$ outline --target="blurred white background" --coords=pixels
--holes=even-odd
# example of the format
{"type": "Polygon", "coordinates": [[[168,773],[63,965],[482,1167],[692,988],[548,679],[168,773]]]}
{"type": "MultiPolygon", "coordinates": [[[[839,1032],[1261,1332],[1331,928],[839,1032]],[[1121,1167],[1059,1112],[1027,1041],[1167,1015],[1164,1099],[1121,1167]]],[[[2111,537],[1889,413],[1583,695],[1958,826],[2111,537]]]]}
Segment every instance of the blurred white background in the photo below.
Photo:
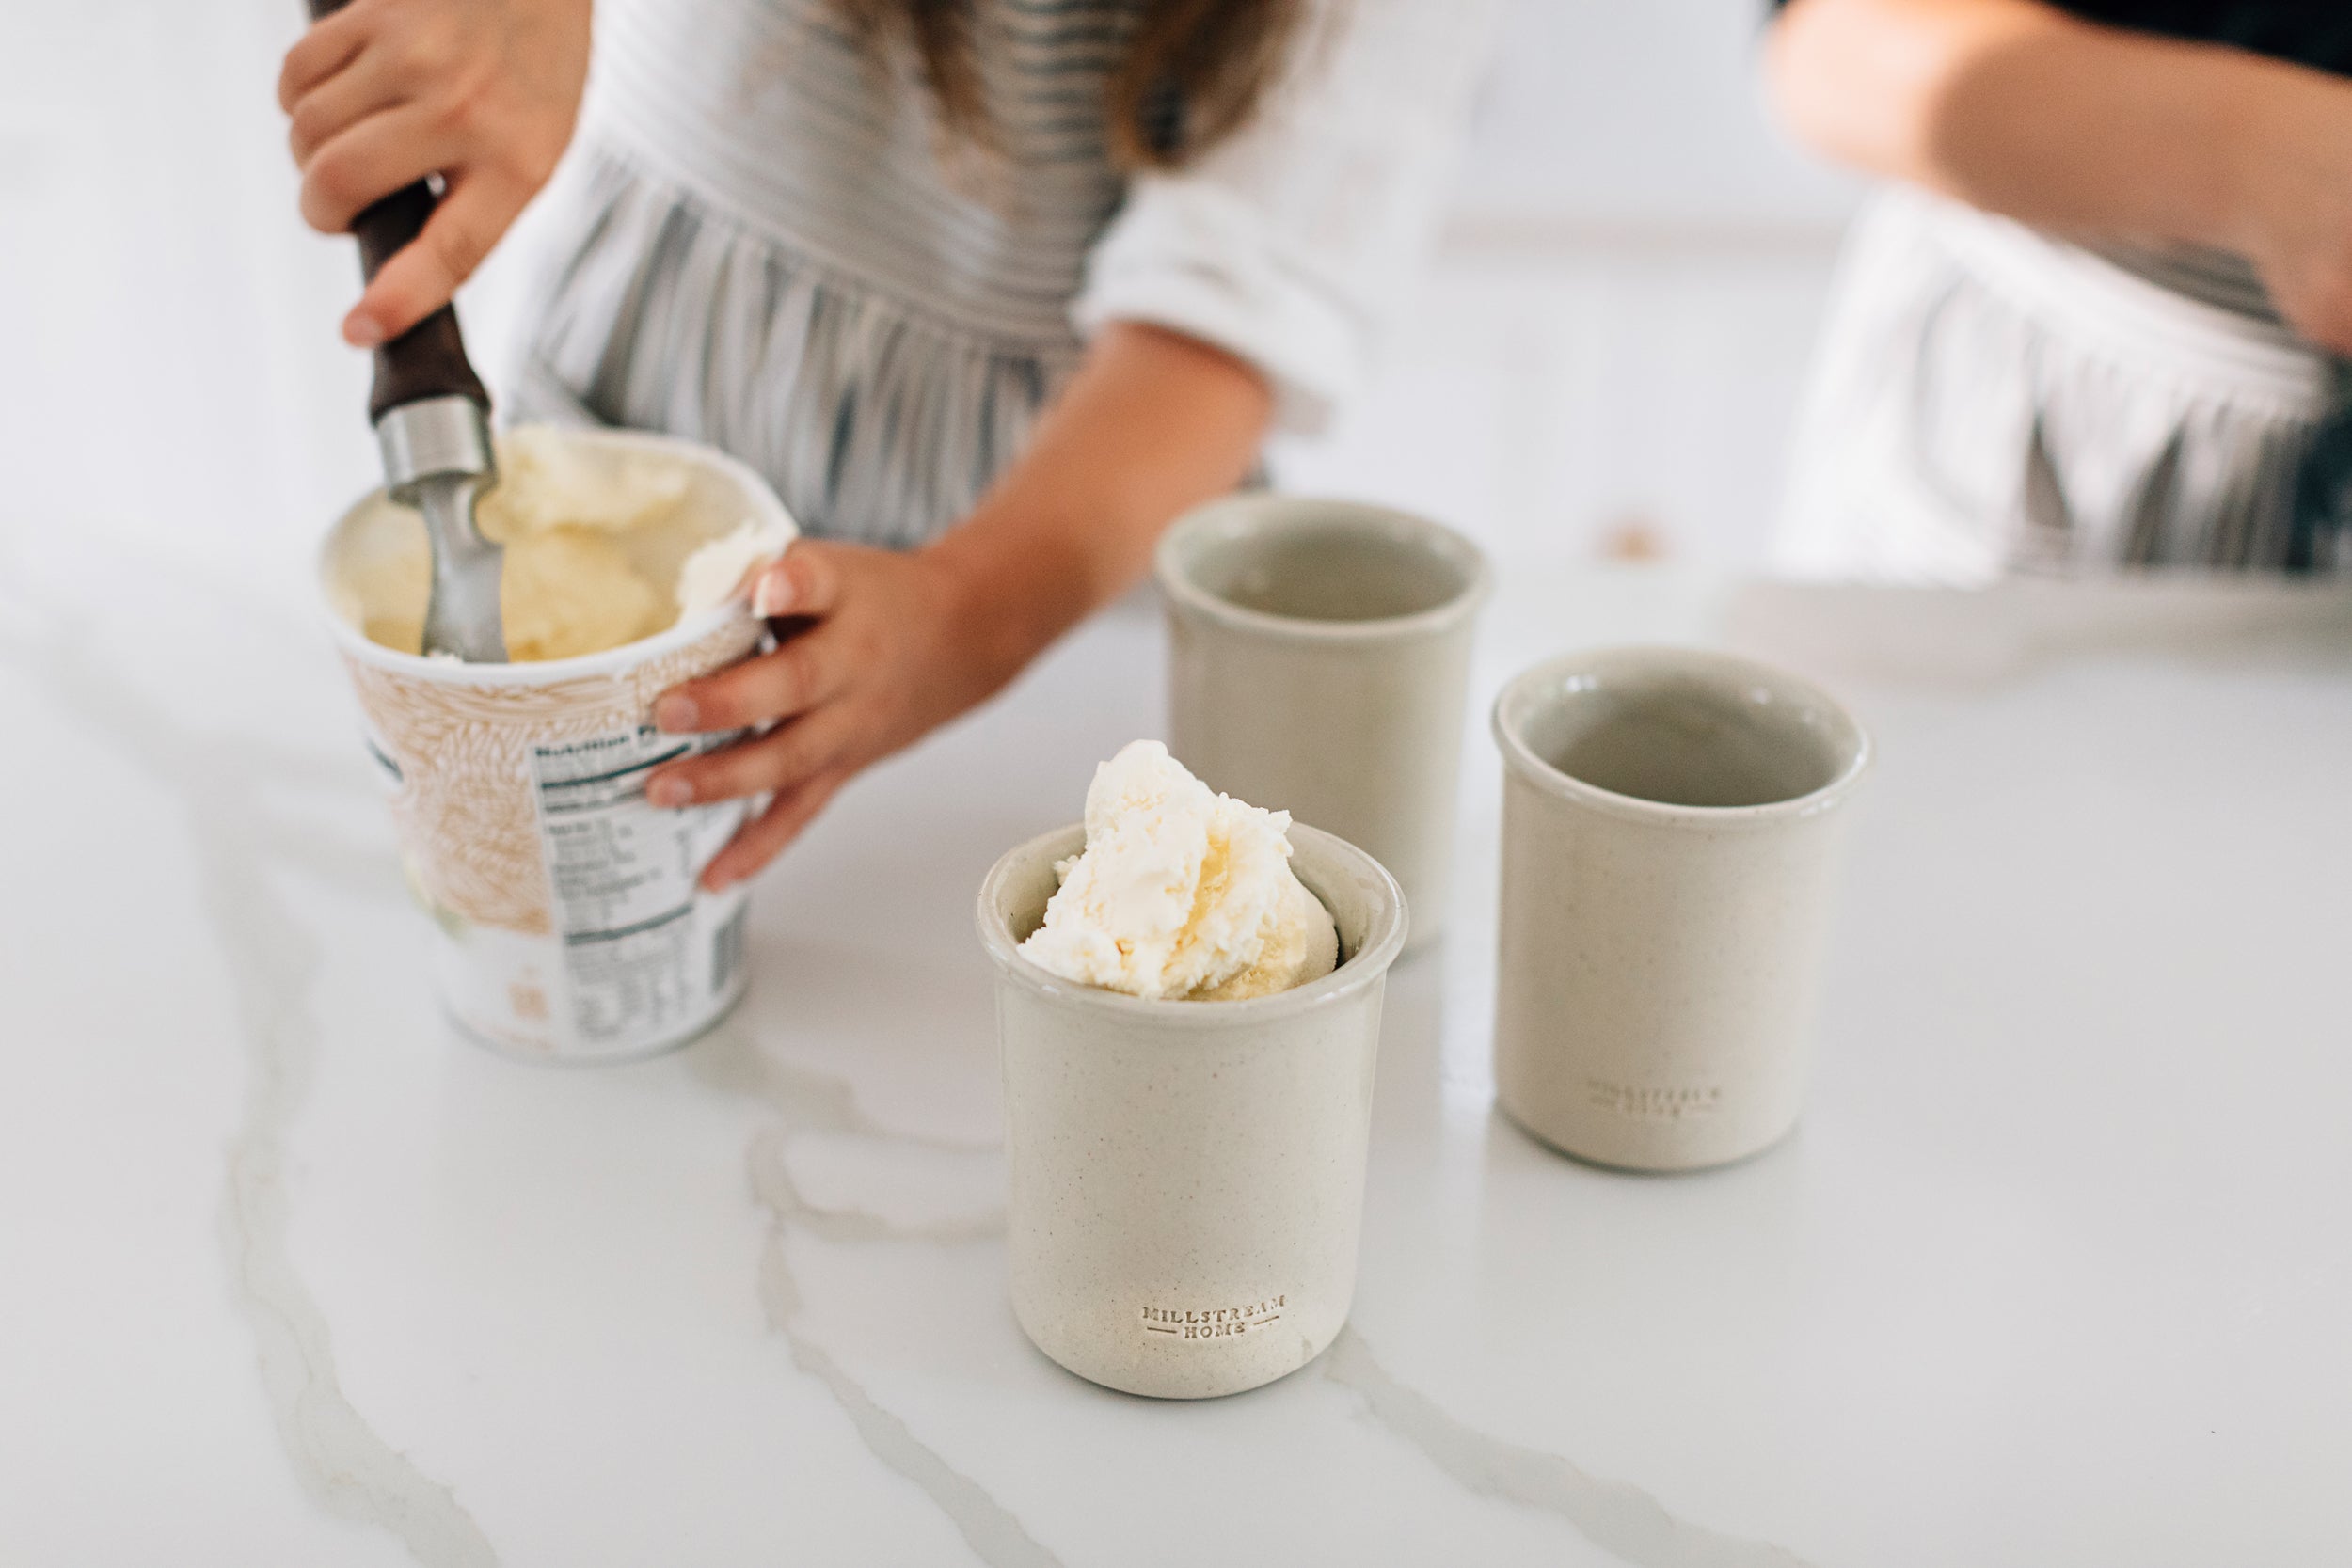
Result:
{"type": "Polygon", "coordinates": [[[1303,487],[1387,498],[1450,521],[1520,560],[1620,553],[1631,543],[1677,557],[1738,566],[1759,562],[1772,521],[1786,436],[1855,185],[1793,150],[1764,114],[1756,67],[1766,0],[1513,0],[1451,214],[1414,316],[1401,326],[1380,383],[1327,441],[1282,454],[1281,477],[1303,487]]]}
{"type": "MultiPolygon", "coordinates": [[[[1431,277],[1393,342],[1380,382],[1330,436],[1278,454],[1287,483],[1390,499],[1434,513],[1517,557],[1584,557],[1624,549],[1629,534],[1675,557],[1740,565],[1759,558],[1770,525],[1783,441],[1851,189],[1786,148],[1760,111],[1754,70],[1762,0],[1516,0],[1431,277]]],[[[233,577],[286,605],[325,520],[372,481],[375,460],[361,411],[366,365],[335,336],[357,282],[351,247],[301,228],[273,88],[278,56],[302,25],[298,0],[0,0],[0,539],[32,551],[56,529],[102,530],[187,572],[233,577]]],[[[495,265],[461,302],[477,352],[495,377],[511,326],[510,284],[495,265]]]]}

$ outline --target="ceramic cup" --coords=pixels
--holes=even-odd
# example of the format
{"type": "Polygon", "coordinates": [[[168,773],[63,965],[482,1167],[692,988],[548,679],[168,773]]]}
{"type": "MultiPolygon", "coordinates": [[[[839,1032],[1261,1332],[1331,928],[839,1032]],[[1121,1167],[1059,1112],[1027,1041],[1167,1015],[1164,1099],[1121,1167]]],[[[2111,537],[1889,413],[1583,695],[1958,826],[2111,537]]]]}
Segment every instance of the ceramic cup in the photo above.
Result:
{"type": "Polygon", "coordinates": [[[1330,975],[1276,996],[1232,1002],[1149,1001],[1065,981],[1022,958],[1016,946],[1040,925],[1057,881],[1054,864],[1084,848],[1084,828],[1073,826],[1016,847],[993,868],[978,897],[978,935],[994,964],[1007,1114],[1009,1282],[1017,1320],[1042,1353],[1079,1376],[1131,1393],[1174,1398],[1214,1397],[1256,1387],[1302,1367],[1329,1345],[1347,1317],[1355,1278],[1384,978],[1406,936],[1406,911],[1395,882],[1370,855],[1328,834],[1293,825],[1294,870],[1335,916],[1343,960],[1330,975]]]}
{"type": "Polygon", "coordinates": [[[1168,531],[1157,551],[1157,578],[1168,610],[1171,645],[1169,748],[1211,787],[1322,827],[1368,851],[1392,873],[1409,902],[1413,946],[1436,940],[1444,923],[1474,614],[1486,594],[1488,569],[1475,545],[1419,516],[1350,502],[1258,494],[1229,498],[1193,511],[1168,531]]]}
{"type": "Polygon", "coordinates": [[[1835,700],[1810,683],[1742,657],[1698,650],[1629,648],[1573,655],[1532,668],[1508,684],[1494,709],[1493,731],[1505,763],[1496,1061],[1499,1103],[1509,1117],[1543,1141],[1587,1161],[1642,1170],[1692,1169],[1741,1159],[1779,1140],[1799,1116],[1846,809],[1870,760],[1867,734],[1835,700]]]}

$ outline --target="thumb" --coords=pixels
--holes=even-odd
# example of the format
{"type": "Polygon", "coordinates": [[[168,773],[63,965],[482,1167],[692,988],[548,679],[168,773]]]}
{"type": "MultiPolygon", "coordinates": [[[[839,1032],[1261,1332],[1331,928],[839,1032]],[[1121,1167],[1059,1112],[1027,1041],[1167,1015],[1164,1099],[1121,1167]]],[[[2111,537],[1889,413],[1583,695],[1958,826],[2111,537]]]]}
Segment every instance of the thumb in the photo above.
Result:
{"type": "Polygon", "coordinates": [[[825,616],[837,606],[842,576],[832,546],[821,541],[796,540],[778,562],[762,571],[754,588],[754,612],[764,618],[825,616]]]}

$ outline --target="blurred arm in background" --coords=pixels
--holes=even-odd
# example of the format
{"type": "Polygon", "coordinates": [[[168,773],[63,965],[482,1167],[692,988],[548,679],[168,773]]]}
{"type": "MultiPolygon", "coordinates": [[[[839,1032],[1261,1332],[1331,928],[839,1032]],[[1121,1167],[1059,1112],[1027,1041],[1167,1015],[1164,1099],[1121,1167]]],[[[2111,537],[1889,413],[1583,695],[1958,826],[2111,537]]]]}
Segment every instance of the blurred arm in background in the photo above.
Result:
{"type": "Polygon", "coordinates": [[[2045,229],[2145,241],[2180,241],[2234,251],[2253,261],[2282,315],[2309,340],[2341,353],[2352,353],[2352,81],[2220,45],[2181,41],[2088,22],[2038,0],[1790,0],[1769,39],[1765,71],[1780,114],[1797,136],[1836,159],[2045,229]]]}

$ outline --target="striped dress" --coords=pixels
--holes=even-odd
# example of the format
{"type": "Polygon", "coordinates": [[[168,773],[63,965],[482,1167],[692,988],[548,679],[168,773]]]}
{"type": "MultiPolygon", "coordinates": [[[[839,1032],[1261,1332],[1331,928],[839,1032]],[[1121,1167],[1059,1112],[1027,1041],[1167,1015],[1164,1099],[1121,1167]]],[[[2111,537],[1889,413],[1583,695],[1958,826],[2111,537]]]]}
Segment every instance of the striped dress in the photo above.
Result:
{"type": "Polygon", "coordinates": [[[1113,319],[1155,323],[1227,348],[1268,376],[1283,425],[1311,430],[1362,375],[1376,332],[1430,227],[1486,33],[1486,0],[1327,0],[1253,122],[1182,172],[1126,178],[1111,163],[1102,97],[1138,21],[1139,0],[976,0],[974,24],[988,135],[958,140],[944,135],[910,50],[859,39],[827,0],[604,0],[580,135],[532,220],[541,256],[512,415],[653,428],[712,442],[763,471],[808,532],[895,546],[920,543],[959,519],[1011,459],[1094,329],[1113,319]]]}
{"type": "MultiPolygon", "coordinates": [[[[2283,320],[2246,258],[2207,248],[2045,231],[1912,189],[1893,188],[1872,201],[1849,235],[1811,382],[1797,422],[1776,561],[1790,575],[1956,585],[1981,585],[2009,571],[2075,575],[2150,567],[2352,572],[2352,363],[2299,338],[2283,320]]],[[[2339,0],[2055,0],[2061,8],[2100,24],[2260,53],[2341,76],[2352,75],[2352,8],[2339,0]]]]}
{"type": "Polygon", "coordinates": [[[1793,442],[1774,564],[1788,576],[1977,587],[2011,572],[2071,576],[2154,567],[2339,571],[2352,568],[2352,367],[2301,340],[2280,321],[2249,267],[2237,258],[2173,247],[2084,245],[1900,186],[1881,193],[1851,231],[1793,442]]]}

